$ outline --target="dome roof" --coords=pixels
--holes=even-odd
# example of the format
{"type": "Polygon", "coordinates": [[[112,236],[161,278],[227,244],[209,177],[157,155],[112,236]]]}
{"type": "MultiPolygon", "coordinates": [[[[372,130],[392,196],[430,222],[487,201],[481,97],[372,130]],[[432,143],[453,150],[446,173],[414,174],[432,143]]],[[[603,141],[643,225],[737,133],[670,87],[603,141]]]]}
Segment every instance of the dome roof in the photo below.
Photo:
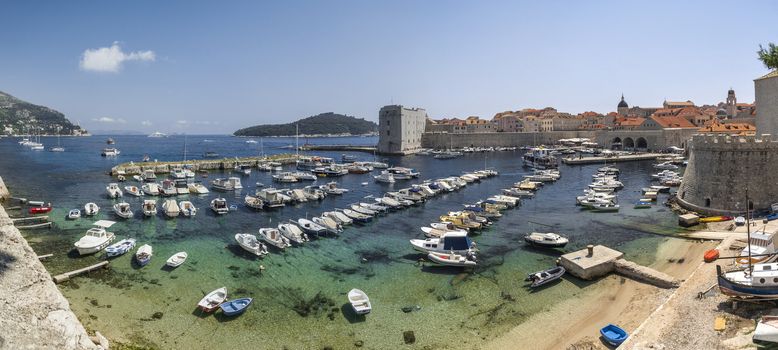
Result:
{"type": "Polygon", "coordinates": [[[724,116],[728,115],[728,113],[725,109],[721,108],[717,110],[716,115],[721,116],[723,115],[724,116]]]}
{"type": "Polygon", "coordinates": [[[627,103],[624,99],[624,98],[623,94],[620,102],[619,102],[617,107],[620,108],[627,108],[629,107],[627,103]]]}

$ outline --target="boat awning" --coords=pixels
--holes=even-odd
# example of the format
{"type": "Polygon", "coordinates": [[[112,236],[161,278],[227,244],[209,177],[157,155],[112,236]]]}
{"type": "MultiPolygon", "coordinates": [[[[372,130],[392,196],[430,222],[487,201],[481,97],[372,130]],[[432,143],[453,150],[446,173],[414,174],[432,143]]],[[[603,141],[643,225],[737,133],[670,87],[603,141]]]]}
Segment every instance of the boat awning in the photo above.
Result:
{"type": "Polygon", "coordinates": [[[107,229],[108,228],[115,224],[116,222],[108,220],[99,220],[92,224],[95,226],[96,226],[107,229]]]}

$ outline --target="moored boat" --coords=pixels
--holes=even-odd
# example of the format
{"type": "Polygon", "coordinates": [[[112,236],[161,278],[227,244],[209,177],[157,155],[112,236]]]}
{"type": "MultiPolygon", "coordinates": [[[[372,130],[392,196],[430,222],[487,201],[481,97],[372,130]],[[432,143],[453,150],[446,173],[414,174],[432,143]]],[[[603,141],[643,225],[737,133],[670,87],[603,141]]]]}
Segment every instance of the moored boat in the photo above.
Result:
{"type": "Polygon", "coordinates": [[[197,305],[200,310],[207,313],[213,312],[215,310],[227,299],[227,291],[226,287],[222,287],[211,292],[206,295],[199,301],[197,305]]]}
{"type": "Polygon", "coordinates": [[[186,260],[188,256],[189,255],[185,252],[178,252],[171,256],[166,262],[166,266],[173,267],[177,267],[183,264],[186,260]]]}
{"type": "Polygon", "coordinates": [[[353,289],[348,292],[348,300],[351,305],[354,312],[358,315],[364,315],[370,313],[372,309],[372,306],[368,296],[365,292],[359,289],[353,289]]]}
{"type": "Polygon", "coordinates": [[[229,212],[229,207],[228,207],[226,199],[222,198],[214,198],[210,203],[210,207],[217,215],[221,215],[226,214],[229,212]]]}
{"type": "Polygon", "coordinates": [[[130,204],[126,202],[121,202],[119,203],[118,203],[113,206],[114,212],[117,216],[122,217],[120,218],[128,219],[133,217],[133,213],[130,207],[130,204]]]}
{"type": "Polygon", "coordinates": [[[179,204],[179,208],[181,213],[186,217],[192,217],[196,215],[197,209],[193,204],[192,202],[188,201],[180,201],[179,204]]]}
{"type": "Polygon", "coordinates": [[[109,257],[113,257],[125,254],[133,248],[134,248],[136,244],[136,240],[133,238],[128,238],[120,241],[105,248],[106,256],[109,257]]]}
{"type": "Polygon", "coordinates": [[[440,265],[460,267],[473,267],[477,265],[476,259],[476,255],[474,253],[470,252],[464,255],[454,253],[450,253],[430,252],[427,256],[430,261],[440,265]]]}
{"type": "Polygon", "coordinates": [[[284,238],[285,237],[289,242],[293,242],[298,245],[308,241],[308,237],[296,224],[292,223],[283,223],[278,225],[278,229],[284,238]]]}
{"type": "Polygon", "coordinates": [[[153,251],[151,245],[145,244],[138,248],[135,254],[135,259],[139,266],[143,266],[147,265],[150,261],[153,255],[153,251]]]}
{"type": "Polygon", "coordinates": [[[258,241],[256,236],[251,234],[245,233],[239,233],[235,235],[235,238],[240,247],[249,252],[257,256],[262,257],[268,254],[267,247],[262,243],[258,241]]]}
{"type": "Polygon", "coordinates": [[[553,248],[564,247],[568,243],[568,239],[556,233],[550,233],[533,232],[524,237],[524,240],[528,243],[534,246],[541,247],[553,248]]]}
{"type": "Polygon", "coordinates": [[[252,298],[239,298],[230,301],[222,302],[219,306],[225,316],[236,316],[244,313],[251,304],[253,300],[252,298]]]}
{"type": "Polygon", "coordinates": [[[627,332],[621,328],[617,326],[612,324],[608,324],[608,325],[600,329],[600,333],[605,341],[610,344],[614,346],[618,346],[622,344],[626,340],[628,336],[627,332]]]}
{"type": "Polygon", "coordinates": [[[110,183],[106,188],[106,190],[108,197],[113,199],[122,197],[123,194],[117,183],[110,183]]]}
{"type": "Polygon", "coordinates": [[[67,217],[68,219],[73,220],[77,219],[81,217],[81,211],[78,209],[71,209],[68,214],[67,217]]]}
{"type": "Polygon", "coordinates": [[[289,240],[281,234],[279,230],[275,228],[259,228],[259,238],[271,245],[282,250],[290,246],[289,240]]]}
{"type": "Polygon", "coordinates": [[[536,288],[558,280],[564,275],[565,271],[564,267],[560,266],[557,266],[552,268],[530,274],[528,276],[525,280],[531,282],[530,288],[536,288]]]}
{"type": "Polygon", "coordinates": [[[451,252],[455,253],[464,254],[471,250],[475,249],[475,243],[471,241],[466,232],[462,231],[457,232],[453,231],[444,233],[438,238],[416,239],[410,240],[410,243],[415,250],[426,253],[435,252],[447,253],[451,252]]]}
{"type": "Polygon", "coordinates": [[[85,203],[83,215],[88,216],[92,216],[96,215],[99,211],[99,207],[94,203],[91,202],[86,204],[85,203]]]}
{"type": "Polygon", "coordinates": [[[138,197],[143,195],[143,193],[141,189],[138,187],[133,185],[131,186],[125,186],[124,188],[126,193],[127,193],[130,195],[138,197]]]}
{"type": "Polygon", "coordinates": [[[145,217],[151,217],[156,215],[157,213],[157,204],[156,200],[144,200],[143,203],[142,209],[145,217]]]}
{"type": "Polygon", "coordinates": [[[77,241],[74,245],[80,255],[84,255],[93,254],[107,247],[113,240],[115,236],[113,232],[108,232],[107,229],[111,227],[116,222],[105,220],[100,220],[93,223],[93,227],[88,230],[85,235],[77,241]]]}
{"type": "Polygon", "coordinates": [[[171,218],[178,217],[180,214],[180,208],[175,200],[171,199],[169,199],[164,201],[162,205],[163,212],[164,212],[166,216],[171,218]]]}

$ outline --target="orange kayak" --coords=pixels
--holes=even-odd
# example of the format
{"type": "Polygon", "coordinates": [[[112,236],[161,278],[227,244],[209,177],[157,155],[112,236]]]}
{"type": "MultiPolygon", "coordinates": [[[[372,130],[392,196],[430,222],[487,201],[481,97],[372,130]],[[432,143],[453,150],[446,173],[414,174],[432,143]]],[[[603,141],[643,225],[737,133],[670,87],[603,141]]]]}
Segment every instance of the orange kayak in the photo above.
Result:
{"type": "Polygon", "coordinates": [[[716,249],[712,249],[707,251],[706,251],[704,255],[704,261],[708,263],[712,262],[719,258],[719,251],[716,249]]]}

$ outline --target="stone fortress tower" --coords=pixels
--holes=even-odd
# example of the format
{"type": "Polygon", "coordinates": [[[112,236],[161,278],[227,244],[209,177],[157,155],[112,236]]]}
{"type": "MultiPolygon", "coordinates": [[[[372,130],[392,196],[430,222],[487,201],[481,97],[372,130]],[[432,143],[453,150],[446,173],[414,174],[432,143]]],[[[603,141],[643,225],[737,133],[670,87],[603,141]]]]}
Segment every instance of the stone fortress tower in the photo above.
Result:
{"type": "Polygon", "coordinates": [[[421,139],[426,126],[427,115],[425,110],[420,108],[406,108],[400,105],[389,105],[381,108],[379,112],[379,139],[377,152],[383,154],[395,154],[402,155],[415,153],[421,150],[421,139]]]}
{"type": "MultiPolygon", "coordinates": [[[[676,198],[681,207],[707,215],[722,215],[743,214],[748,207],[756,211],[769,209],[772,204],[778,202],[778,141],[778,71],[774,71],[762,77],[755,79],[755,87],[757,116],[756,120],[757,136],[694,135],[689,143],[690,156],[684,176],[676,198]],[[748,188],[750,203],[746,204],[745,188],[748,188]]],[[[734,104],[734,91],[731,95],[734,104]]]]}
{"type": "Polygon", "coordinates": [[[730,87],[726,100],[726,109],[727,115],[731,118],[736,116],[737,114],[737,100],[735,95],[735,91],[731,88],[730,87]]]}

